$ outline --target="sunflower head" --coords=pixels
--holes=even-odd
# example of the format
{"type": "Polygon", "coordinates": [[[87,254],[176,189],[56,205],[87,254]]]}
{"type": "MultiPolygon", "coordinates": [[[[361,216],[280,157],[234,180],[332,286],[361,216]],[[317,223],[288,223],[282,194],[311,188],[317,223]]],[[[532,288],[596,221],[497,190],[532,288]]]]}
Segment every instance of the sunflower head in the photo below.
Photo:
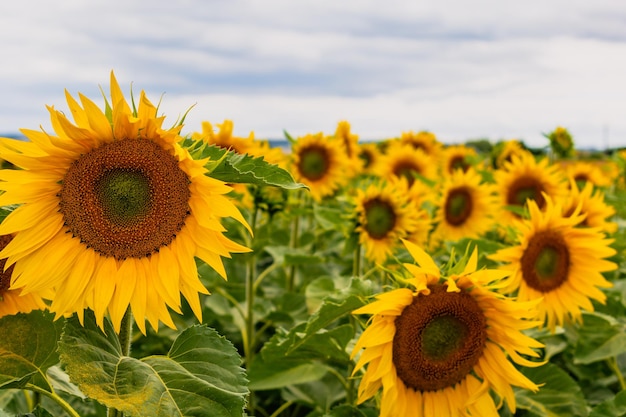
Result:
{"type": "Polygon", "coordinates": [[[535,326],[533,303],[517,303],[492,291],[508,273],[500,270],[477,269],[477,252],[468,253],[457,263],[451,263],[445,272],[441,271],[432,258],[418,246],[405,241],[405,245],[416,264],[405,264],[408,274],[398,278],[406,286],[377,296],[377,300],[355,311],[354,314],[371,314],[370,323],[356,343],[352,356],[364,349],[355,367],[355,373],[367,365],[359,387],[359,402],[364,401],[382,388],[381,416],[386,417],[407,415],[429,416],[435,404],[440,415],[466,414],[496,417],[498,413],[490,391],[507,401],[510,410],[515,411],[515,398],[512,385],[536,391],[538,387],[512,366],[505,353],[516,363],[528,366],[538,366],[519,355],[539,356],[534,349],[543,345],[523,334],[522,330],[535,326]]]}
{"type": "Polygon", "coordinates": [[[559,203],[554,203],[550,197],[546,196],[546,207],[542,210],[535,201],[529,202],[529,218],[518,223],[519,236],[516,245],[500,250],[488,257],[505,264],[501,267],[510,271],[512,275],[503,282],[502,291],[506,293],[516,293],[519,301],[541,300],[537,307],[541,319],[552,332],[558,326],[571,321],[576,322],[581,320],[583,310],[594,311],[592,300],[603,303],[607,296],[599,289],[613,285],[603,277],[602,273],[616,269],[617,265],[605,259],[617,253],[610,246],[612,240],[606,238],[599,228],[578,227],[586,216],[580,212],[581,204],[573,212],[567,216],[559,203]]]}
{"type": "Polygon", "coordinates": [[[297,139],[293,146],[291,155],[292,159],[292,166],[291,170],[295,179],[309,186],[312,197],[319,202],[323,198],[331,195],[347,182],[350,176],[345,174],[352,171],[347,167],[350,163],[347,157],[345,145],[342,141],[326,136],[322,133],[308,134],[297,139]]]}
{"type": "Polygon", "coordinates": [[[555,130],[544,136],[548,138],[550,147],[554,153],[558,156],[562,158],[573,156],[575,152],[574,143],[572,136],[568,130],[564,127],[558,126],[555,130]]]}
{"type": "Polygon", "coordinates": [[[111,72],[111,94],[103,110],[82,94],[79,102],[66,92],[67,101],[74,123],[62,112],[49,107],[54,135],[39,131],[22,130],[30,141],[0,140],[0,157],[10,160],[21,170],[0,170],[1,205],[20,204],[0,226],[0,234],[13,234],[14,238],[0,253],[7,258],[7,265],[15,265],[13,287],[22,289],[22,294],[54,291],[51,308],[59,316],[78,312],[80,319],[85,308],[93,309],[100,327],[107,312],[116,330],[129,306],[140,329],[144,333],[146,319],[157,329],[159,321],[174,327],[168,308],[180,312],[182,294],[200,319],[201,312],[198,293],[209,293],[199,279],[195,264],[195,256],[203,260],[225,278],[221,257],[249,250],[225,238],[222,217],[233,217],[247,227],[246,221],[231,201],[224,196],[232,189],[222,182],[209,177],[203,161],[196,161],[181,144],[180,123],[168,129],[163,127],[164,119],[142,91],[136,108],[129,105],[111,72]]]}

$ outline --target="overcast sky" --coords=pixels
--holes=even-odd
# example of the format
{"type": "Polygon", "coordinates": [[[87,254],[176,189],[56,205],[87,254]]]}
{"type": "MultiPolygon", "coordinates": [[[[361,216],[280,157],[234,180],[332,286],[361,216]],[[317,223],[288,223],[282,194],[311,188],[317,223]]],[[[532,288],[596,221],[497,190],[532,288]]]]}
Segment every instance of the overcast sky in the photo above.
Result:
{"type": "Polygon", "coordinates": [[[569,128],[578,147],[626,147],[626,0],[481,0],[398,1],[394,0],[246,0],[150,0],[20,0],[0,3],[0,134],[15,133],[21,128],[51,129],[46,104],[65,111],[64,88],[76,96],[80,91],[101,104],[99,85],[108,90],[109,72],[113,69],[124,91],[144,89],[155,104],[163,93],[161,109],[171,124],[193,104],[183,132],[200,130],[203,119],[215,124],[231,118],[236,136],[247,136],[252,130],[258,138],[283,138],[283,129],[296,136],[323,131],[332,134],[339,120],[348,120],[361,140],[396,137],[405,131],[430,130],[444,143],[457,143],[476,138],[524,140],[530,146],[544,146],[548,141],[542,136],[559,125],[569,128]]]}

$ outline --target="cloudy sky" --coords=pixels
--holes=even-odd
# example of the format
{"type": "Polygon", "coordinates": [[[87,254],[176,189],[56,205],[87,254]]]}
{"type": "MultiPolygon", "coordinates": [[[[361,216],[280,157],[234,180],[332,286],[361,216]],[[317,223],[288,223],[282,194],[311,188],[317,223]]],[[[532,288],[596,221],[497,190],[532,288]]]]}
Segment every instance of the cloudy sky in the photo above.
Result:
{"type": "Polygon", "coordinates": [[[475,138],[521,139],[531,146],[543,146],[548,142],[542,135],[560,125],[569,128],[578,147],[626,147],[626,3],[622,0],[477,0],[440,0],[436,1],[360,0],[176,0],[26,0],[1,2],[0,9],[0,134],[16,133],[21,128],[50,130],[46,104],[65,111],[64,88],[75,96],[80,91],[101,104],[99,87],[108,88],[111,69],[125,91],[144,89],[155,104],[163,94],[161,109],[171,124],[192,105],[184,132],[200,131],[203,119],[217,124],[232,119],[236,136],[246,136],[253,130],[258,138],[283,138],[283,129],[295,136],[322,131],[332,134],[339,120],[348,120],[361,140],[395,137],[406,131],[431,130],[443,143],[456,143],[475,138]]]}

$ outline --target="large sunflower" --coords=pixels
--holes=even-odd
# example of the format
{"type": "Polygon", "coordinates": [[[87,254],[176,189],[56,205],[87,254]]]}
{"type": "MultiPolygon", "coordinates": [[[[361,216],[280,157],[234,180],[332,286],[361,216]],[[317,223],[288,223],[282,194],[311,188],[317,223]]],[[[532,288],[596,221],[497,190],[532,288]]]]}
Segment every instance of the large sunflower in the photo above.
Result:
{"type": "Polygon", "coordinates": [[[354,314],[372,314],[370,323],[355,345],[352,356],[364,349],[355,367],[355,373],[368,364],[358,389],[358,401],[362,402],[371,397],[381,388],[380,417],[415,416],[455,416],[464,415],[496,417],[498,412],[490,391],[506,401],[510,410],[515,413],[516,403],[512,385],[536,391],[538,387],[518,371],[507,359],[507,355],[518,364],[535,367],[538,363],[525,360],[521,355],[539,356],[533,349],[543,345],[520,332],[538,324],[531,318],[533,302],[516,302],[492,291],[507,273],[499,270],[477,270],[477,251],[473,252],[461,273],[444,277],[430,256],[416,245],[404,242],[417,264],[404,264],[412,276],[407,281],[411,288],[401,288],[379,295],[376,301],[354,311],[354,314]]]}
{"type": "Polygon", "coordinates": [[[167,306],[180,313],[181,292],[200,320],[201,310],[198,293],[209,293],[198,278],[194,257],[200,258],[226,278],[221,256],[230,257],[231,252],[243,252],[249,250],[225,237],[221,219],[229,216],[248,226],[241,214],[225,195],[232,189],[222,182],[206,176],[205,161],[196,161],[179,145],[181,125],[166,129],[161,128],[164,120],[142,90],[136,110],[128,105],[115,78],[111,72],[111,102],[104,111],[85,96],[80,95],[80,103],[65,93],[74,124],[61,112],[49,107],[55,135],[37,131],[23,130],[29,141],[1,139],[0,156],[22,169],[0,171],[0,205],[21,204],[0,224],[0,234],[15,234],[14,238],[0,253],[0,257],[8,257],[7,265],[14,265],[12,288],[21,288],[25,294],[54,288],[55,295],[50,308],[59,316],[77,311],[81,320],[84,307],[92,308],[101,327],[107,310],[115,329],[119,331],[121,319],[130,305],[140,331],[145,332],[145,319],[156,329],[160,321],[174,328],[167,306]]]}
{"type": "MultiPolygon", "coordinates": [[[[6,258],[0,259],[0,317],[22,313],[27,313],[33,310],[41,310],[47,308],[40,294],[31,293],[22,295],[20,290],[14,290],[10,289],[11,278],[13,271],[13,266],[8,267],[5,271],[6,258]]],[[[11,235],[0,236],[0,249],[4,248],[12,239],[11,235]]]]}
{"type": "Polygon", "coordinates": [[[494,217],[497,207],[497,199],[494,184],[483,183],[481,176],[473,168],[466,171],[458,169],[444,179],[442,186],[439,199],[436,203],[437,208],[434,221],[437,225],[432,235],[432,244],[437,245],[446,240],[454,241],[464,238],[477,238],[491,229],[494,224],[494,217]]]}
{"type": "Polygon", "coordinates": [[[544,194],[555,199],[567,194],[567,183],[563,173],[558,165],[550,165],[548,158],[537,159],[528,151],[517,154],[513,154],[510,161],[504,163],[503,167],[495,171],[494,177],[498,187],[502,212],[500,218],[502,225],[510,224],[521,217],[506,207],[510,206],[523,209],[528,201],[535,201],[541,209],[545,206],[544,194]]]}
{"type": "Polygon", "coordinates": [[[346,156],[346,150],[343,141],[328,137],[321,133],[316,134],[308,134],[298,138],[292,147],[291,158],[291,171],[295,179],[303,183],[309,187],[312,196],[316,201],[320,201],[325,197],[332,195],[348,181],[349,162],[346,156]]]}
{"type": "Polygon", "coordinates": [[[357,189],[354,199],[355,209],[358,224],[356,230],[359,235],[359,241],[364,247],[367,258],[378,263],[382,263],[389,257],[400,242],[400,238],[405,238],[414,233],[420,224],[424,222],[420,217],[420,212],[414,209],[407,197],[394,183],[380,182],[369,184],[365,190],[357,189]]]}
{"type": "Polygon", "coordinates": [[[570,217],[564,217],[560,204],[555,204],[550,197],[545,195],[546,206],[542,211],[536,202],[530,201],[528,205],[530,218],[519,223],[520,233],[518,245],[500,250],[488,257],[494,260],[504,262],[503,268],[510,270],[511,274],[503,286],[502,292],[517,292],[517,299],[522,301],[543,299],[538,306],[541,318],[553,332],[557,325],[562,325],[568,321],[580,321],[582,309],[590,311],[594,309],[591,299],[604,303],[606,296],[599,288],[613,285],[603,277],[602,273],[616,269],[617,265],[605,259],[615,254],[615,250],[609,246],[613,240],[608,238],[597,228],[583,228],[577,227],[583,220],[578,208],[570,217]]]}

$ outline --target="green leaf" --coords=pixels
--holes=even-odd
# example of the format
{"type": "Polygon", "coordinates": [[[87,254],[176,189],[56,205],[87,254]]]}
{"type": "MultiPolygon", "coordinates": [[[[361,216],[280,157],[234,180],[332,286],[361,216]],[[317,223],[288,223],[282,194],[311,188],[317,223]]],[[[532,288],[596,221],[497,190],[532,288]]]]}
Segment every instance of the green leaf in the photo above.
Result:
{"type": "Polygon", "coordinates": [[[36,310],[28,314],[21,313],[16,315],[6,316],[0,319],[0,387],[5,388],[23,388],[29,383],[50,392],[52,389],[46,375],[46,371],[49,367],[58,363],[57,345],[63,324],[63,320],[53,321],[53,315],[48,312],[36,310]]]}
{"type": "Polygon", "coordinates": [[[202,325],[195,325],[183,331],[176,339],[167,355],[150,356],[141,360],[121,355],[120,345],[109,321],[105,320],[105,334],[98,328],[92,312],[87,310],[83,328],[75,316],[67,321],[59,347],[61,359],[71,380],[89,397],[132,416],[203,416],[211,409],[211,416],[222,417],[242,416],[248,392],[244,370],[240,366],[240,357],[232,344],[214,330],[202,325]]]}
{"type": "Polygon", "coordinates": [[[564,371],[556,365],[549,363],[537,368],[522,368],[521,372],[534,382],[539,385],[543,384],[536,393],[526,390],[516,389],[517,408],[527,410],[529,416],[544,417],[577,416],[587,416],[587,412],[586,403],[582,392],[578,384],[564,371]]]}
{"type": "Polygon", "coordinates": [[[613,318],[599,313],[585,313],[583,324],[578,330],[579,336],[574,355],[574,363],[579,364],[588,364],[614,357],[623,352],[626,345],[626,332],[624,332],[624,326],[613,318]]]}
{"type": "Polygon", "coordinates": [[[324,259],[318,255],[312,254],[307,250],[302,248],[291,248],[287,246],[267,246],[262,248],[269,253],[277,264],[281,264],[284,266],[320,264],[324,263],[324,259]]]}
{"type": "Polygon", "coordinates": [[[626,415],[626,391],[621,391],[610,400],[604,402],[593,408],[588,417],[621,417],[626,415]]]}
{"type": "Polygon", "coordinates": [[[355,407],[351,405],[346,405],[344,404],[333,408],[329,413],[324,415],[324,417],[367,417],[362,411],[355,407]]]}
{"type": "Polygon", "coordinates": [[[268,185],[275,186],[286,189],[308,188],[303,184],[295,182],[291,174],[277,165],[266,162],[263,156],[255,157],[247,154],[243,155],[219,147],[215,145],[203,146],[185,141],[185,146],[189,146],[193,151],[194,157],[201,159],[210,158],[207,167],[211,172],[210,176],[228,183],[247,183],[261,186],[268,185]]]}
{"type": "Polygon", "coordinates": [[[293,362],[281,361],[270,364],[272,366],[257,367],[256,371],[250,370],[250,382],[249,386],[251,390],[258,391],[274,389],[280,388],[294,384],[304,383],[320,379],[327,373],[328,368],[322,364],[318,363],[301,363],[294,366],[293,362]],[[254,377],[252,376],[254,371],[254,377]]]}

